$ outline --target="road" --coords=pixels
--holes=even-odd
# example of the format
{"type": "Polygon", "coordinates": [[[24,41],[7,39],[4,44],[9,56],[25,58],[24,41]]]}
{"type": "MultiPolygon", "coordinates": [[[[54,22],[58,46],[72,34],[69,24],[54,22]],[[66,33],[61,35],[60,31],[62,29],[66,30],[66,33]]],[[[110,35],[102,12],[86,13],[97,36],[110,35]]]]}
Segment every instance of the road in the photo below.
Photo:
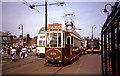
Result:
{"type": "MultiPolygon", "coordinates": [[[[61,67],[47,66],[46,67],[44,58],[39,58],[35,60],[37,61],[30,62],[26,64],[22,64],[18,66],[13,67],[8,69],[3,69],[3,73],[4,74],[48,74],[52,75],[61,74],[101,74],[101,60],[100,55],[96,54],[92,55],[88,54],[89,55],[82,55],[77,61],[72,64],[67,65],[63,67],[61,67]]],[[[3,68],[4,68],[5,65],[3,65],[3,68]]],[[[18,62],[15,62],[12,64],[16,63],[18,62]]]]}

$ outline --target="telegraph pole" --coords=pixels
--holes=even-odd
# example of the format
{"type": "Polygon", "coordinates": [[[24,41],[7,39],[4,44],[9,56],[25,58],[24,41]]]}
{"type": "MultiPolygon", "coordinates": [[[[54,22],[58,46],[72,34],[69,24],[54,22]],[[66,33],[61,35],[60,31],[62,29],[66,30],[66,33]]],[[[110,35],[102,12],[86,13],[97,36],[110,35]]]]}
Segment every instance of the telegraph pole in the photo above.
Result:
{"type": "Polygon", "coordinates": [[[45,0],[45,31],[47,31],[47,0],[45,0]]]}

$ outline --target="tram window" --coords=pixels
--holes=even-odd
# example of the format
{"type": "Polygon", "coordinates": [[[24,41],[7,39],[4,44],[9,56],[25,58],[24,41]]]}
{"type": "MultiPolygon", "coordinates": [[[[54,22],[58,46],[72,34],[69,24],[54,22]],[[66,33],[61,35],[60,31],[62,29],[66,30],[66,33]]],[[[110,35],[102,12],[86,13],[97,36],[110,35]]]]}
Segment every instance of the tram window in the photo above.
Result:
{"type": "Polygon", "coordinates": [[[61,47],[61,33],[58,33],[58,46],[61,47]]]}
{"type": "Polygon", "coordinates": [[[39,43],[40,46],[45,46],[45,41],[40,40],[39,43]]]}
{"type": "Polygon", "coordinates": [[[39,45],[41,46],[42,45],[42,41],[39,41],[39,45]]]}
{"type": "MultiPolygon", "coordinates": [[[[120,50],[120,36],[119,38],[119,52],[120,50]]],[[[119,34],[120,32],[120,21],[119,23],[119,34]]]]}
{"type": "Polygon", "coordinates": [[[64,45],[65,42],[64,41],[65,33],[63,33],[63,47],[64,45]]]}
{"type": "Polygon", "coordinates": [[[115,48],[117,48],[117,28],[115,28],[115,48]]]}
{"type": "Polygon", "coordinates": [[[71,36],[71,45],[73,45],[73,36],[71,36]]]}
{"type": "Polygon", "coordinates": [[[45,41],[43,41],[43,46],[45,46],[45,41]]]}
{"type": "Polygon", "coordinates": [[[47,33],[47,37],[46,44],[47,42],[47,47],[49,47],[49,33],[47,33]]]}
{"type": "Polygon", "coordinates": [[[67,44],[70,44],[70,37],[68,37],[67,40],[67,44]]]}
{"type": "Polygon", "coordinates": [[[57,47],[57,33],[51,33],[50,36],[49,40],[50,38],[50,46],[53,47],[57,47]]]}
{"type": "Polygon", "coordinates": [[[119,32],[120,30],[120,21],[119,23],[119,32]]]}

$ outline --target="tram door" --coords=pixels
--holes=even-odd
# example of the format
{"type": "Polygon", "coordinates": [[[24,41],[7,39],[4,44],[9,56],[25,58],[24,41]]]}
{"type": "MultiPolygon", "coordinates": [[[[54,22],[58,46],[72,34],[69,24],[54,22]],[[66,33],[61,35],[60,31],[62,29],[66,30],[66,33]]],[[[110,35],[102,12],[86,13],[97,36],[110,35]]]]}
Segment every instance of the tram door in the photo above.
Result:
{"type": "Polygon", "coordinates": [[[69,58],[70,56],[70,39],[69,34],[66,33],[66,57],[69,58]]]}

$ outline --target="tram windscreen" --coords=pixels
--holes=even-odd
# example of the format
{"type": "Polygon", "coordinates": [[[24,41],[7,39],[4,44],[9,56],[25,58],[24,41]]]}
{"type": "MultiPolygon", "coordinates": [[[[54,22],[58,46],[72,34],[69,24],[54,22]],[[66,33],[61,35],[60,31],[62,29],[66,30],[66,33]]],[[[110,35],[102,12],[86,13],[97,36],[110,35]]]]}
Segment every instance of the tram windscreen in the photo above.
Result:
{"type": "Polygon", "coordinates": [[[47,33],[47,46],[50,47],[58,47],[56,46],[61,47],[61,33],[47,33]]]}
{"type": "Polygon", "coordinates": [[[88,43],[88,49],[91,49],[93,46],[94,49],[98,49],[98,44],[97,40],[89,40],[88,43]]]}
{"type": "Polygon", "coordinates": [[[45,41],[44,40],[40,40],[39,43],[40,46],[45,46],[45,41]]]}

